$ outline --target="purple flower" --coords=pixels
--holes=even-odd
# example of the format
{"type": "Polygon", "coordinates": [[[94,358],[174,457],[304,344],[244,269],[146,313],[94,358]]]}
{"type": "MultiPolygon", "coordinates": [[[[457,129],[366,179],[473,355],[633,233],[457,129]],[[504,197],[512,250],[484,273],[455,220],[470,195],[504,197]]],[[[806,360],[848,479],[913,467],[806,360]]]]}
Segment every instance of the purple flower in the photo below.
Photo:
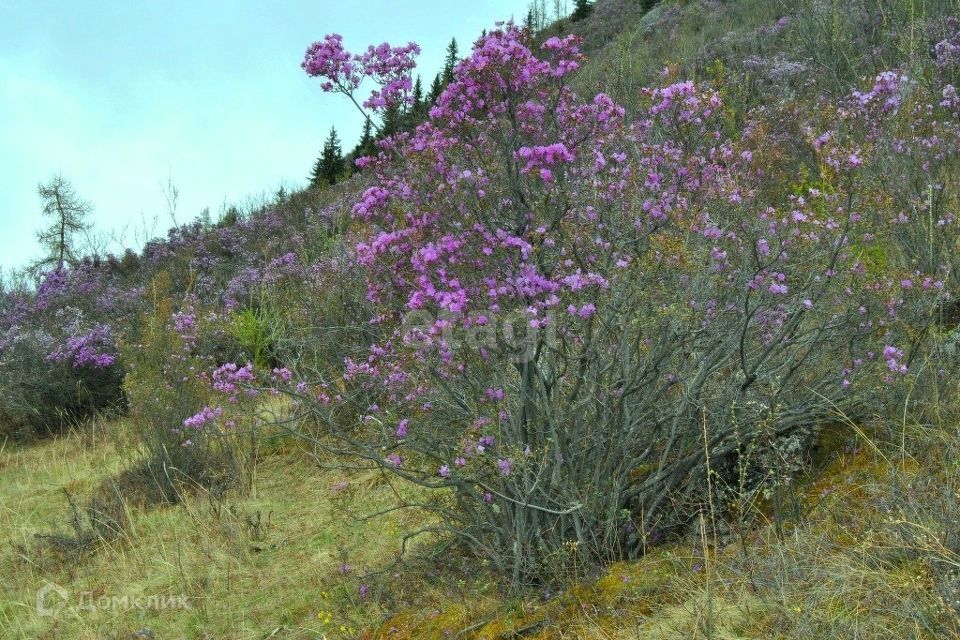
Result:
{"type": "Polygon", "coordinates": [[[386,457],[385,461],[389,463],[396,468],[401,468],[403,461],[400,455],[396,453],[391,453],[386,457]]]}
{"type": "Polygon", "coordinates": [[[593,303],[589,303],[584,305],[578,310],[577,315],[582,318],[586,319],[593,315],[596,311],[596,307],[593,303]]]}
{"type": "Polygon", "coordinates": [[[109,368],[117,362],[111,327],[104,324],[96,324],[89,330],[84,332],[74,325],[72,331],[76,332],[54,351],[46,357],[50,362],[67,362],[76,369],[87,367],[98,369],[109,368]]]}
{"type": "Polygon", "coordinates": [[[292,378],[292,373],[289,369],[285,368],[274,368],[272,372],[274,380],[285,382],[289,382],[292,378]]]}
{"type": "Polygon", "coordinates": [[[183,426],[196,430],[200,430],[205,426],[214,422],[223,415],[223,410],[220,406],[212,408],[206,405],[201,411],[183,421],[183,426]]]}
{"type": "Polygon", "coordinates": [[[900,362],[904,355],[904,352],[900,349],[892,345],[888,345],[883,348],[882,356],[886,362],[888,369],[894,373],[906,374],[908,370],[907,365],[900,362]]]}
{"type": "Polygon", "coordinates": [[[242,367],[238,367],[235,363],[227,363],[216,369],[212,374],[213,388],[219,392],[233,397],[233,401],[236,401],[236,395],[239,391],[241,385],[246,386],[246,390],[247,394],[252,396],[257,395],[257,391],[247,386],[251,383],[255,381],[255,376],[252,363],[248,363],[242,367]]]}

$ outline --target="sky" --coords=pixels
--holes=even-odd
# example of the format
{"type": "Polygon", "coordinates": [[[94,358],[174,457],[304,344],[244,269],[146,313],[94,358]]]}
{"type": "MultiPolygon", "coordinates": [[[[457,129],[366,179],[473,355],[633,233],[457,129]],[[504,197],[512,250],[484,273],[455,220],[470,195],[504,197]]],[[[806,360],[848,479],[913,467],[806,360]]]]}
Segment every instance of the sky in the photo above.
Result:
{"type": "Polygon", "coordinates": [[[529,0],[314,0],[310,2],[194,1],[143,2],[92,0],[0,0],[0,269],[18,268],[41,255],[35,233],[45,225],[36,185],[58,173],[70,180],[78,194],[94,206],[90,219],[98,231],[116,239],[109,249],[138,244],[146,235],[163,235],[171,223],[163,184],[178,188],[177,222],[188,222],[208,208],[215,219],[227,204],[242,203],[257,195],[302,186],[331,126],[336,126],[346,152],[359,137],[363,119],[345,97],[321,92],[319,80],[306,77],[299,65],[308,44],[328,33],[341,33],[348,51],[362,51],[368,44],[417,42],[424,49],[418,63],[426,88],[441,66],[450,37],[457,38],[462,56],[479,34],[499,20],[524,17],[529,0]]]}

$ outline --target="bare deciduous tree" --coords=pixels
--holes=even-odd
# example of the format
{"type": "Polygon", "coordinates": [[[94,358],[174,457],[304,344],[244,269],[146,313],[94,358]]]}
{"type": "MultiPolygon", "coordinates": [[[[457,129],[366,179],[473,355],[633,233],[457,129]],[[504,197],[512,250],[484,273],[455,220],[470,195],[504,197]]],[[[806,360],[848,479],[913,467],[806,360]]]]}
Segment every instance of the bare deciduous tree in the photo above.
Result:
{"type": "Polygon", "coordinates": [[[172,172],[168,175],[168,179],[165,184],[161,182],[160,187],[167,206],[167,213],[175,229],[179,226],[176,215],[179,201],[179,187],[172,181],[172,172]]]}

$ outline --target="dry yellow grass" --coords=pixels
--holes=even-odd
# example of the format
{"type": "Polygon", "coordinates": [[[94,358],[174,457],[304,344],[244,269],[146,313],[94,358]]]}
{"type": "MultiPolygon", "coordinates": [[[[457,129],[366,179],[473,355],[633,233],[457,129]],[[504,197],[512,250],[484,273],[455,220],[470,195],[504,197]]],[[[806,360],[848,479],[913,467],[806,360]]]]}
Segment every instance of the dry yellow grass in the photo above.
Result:
{"type": "Polygon", "coordinates": [[[376,604],[360,604],[355,574],[381,565],[397,551],[403,517],[402,513],[373,522],[359,522],[350,516],[387,506],[397,500],[392,488],[368,470],[346,478],[341,471],[319,469],[308,456],[289,448],[261,462],[254,490],[247,496],[229,496],[219,503],[199,492],[180,505],[143,510],[129,508],[130,526],[120,539],[104,544],[83,560],[64,559],[52,565],[37,546],[36,532],[68,531],[69,513],[63,490],[68,489],[82,503],[103,480],[123,469],[123,459],[109,434],[96,438],[65,437],[20,450],[6,449],[0,458],[0,537],[8,542],[0,559],[0,638],[125,638],[138,629],[150,628],[163,638],[263,638],[276,631],[273,637],[320,637],[325,633],[344,635],[381,616],[376,604]],[[69,593],[67,607],[54,618],[36,614],[36,592],[48,584],[57,584],[69,593]],[[143,599],[141,608],[112,607],[88,611],[81,606],[104,597],[143,599]],[[155,607],[149,596],[186,596],[189,607],[155,607]],[[352,565],[349,574],[340,573],[343,560],[352,565]]]}
{"type": "Polygon", "coordinates": [[[744,545],[733,531],[717,549],[691,541],[659,547],[637,562],[614,564],[599,579],[585,580],[547,598],[505,599],[482,570],[467,579],[442,571],[426,576],[421,565],[402,567],[371,584],[370,597],[361,600],[359,573],[385,566],[398,550],[402,532],[416,527],[416,513],[401,511],[367,522],[351,517],[397,504],[402,494],[377,472],[327,469],[291,444],[282,444],[259,464],[252,492],[218,501],[198,491],[182,504],[145,510],[129,507],[130,525],[120,539],[104,544],[86,558],[54,561],[40,553],[35,533],[69,529],[64,488],[82,501],[125,465],[118,445],[123,424],[98,425],[92,435],[74,435],[20,449],[6,448],[0,454],[0,536],[6,541],[0,561],[0,638],[128,638],[138,629],[151,629],[158,638],[511,638],[803,638],[813,634],[846,633],[848,637],[935,637],[917,621],[938,617],[930,576],[922,556],[901,548],[887,525],[891,517],[876,510],[895,473],[903,481],[924,470],[914,462],[889,461],[870,447],[837,458],[799,497],[810,511],[805,521],[788,526],[780,538],[775,527],[762,521],[743,532],[744,545]],[[113,606],[84,610],[82,593],[93,599],[185,596],[190,608],[113,606]],[[37,614],[36,592],[50,583],[66,589],[68,606],[53,617],[37,614]],[[343,561],[352,565],[349,574],[340,572],[343,561]]]}

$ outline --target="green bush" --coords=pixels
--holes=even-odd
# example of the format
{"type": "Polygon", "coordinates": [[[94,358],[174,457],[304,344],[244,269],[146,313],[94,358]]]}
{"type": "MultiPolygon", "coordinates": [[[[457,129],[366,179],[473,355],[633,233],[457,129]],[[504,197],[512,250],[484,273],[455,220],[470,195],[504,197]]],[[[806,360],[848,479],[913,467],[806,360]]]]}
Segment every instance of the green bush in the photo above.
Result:
{"type": "Polygon", "coordinates": [[[48,356],[55,349],[56,339],[45,328],[12,327],[8,334],[4,349],[0,353],[0,436],[9,436],[18,441],[58,434],[97,414],[122,410],[125,404],[122,383],[124,372],[119,364],[101,368],[90,366],[75,367],[69,362],[54,362],[48,356]]]}
{"type": "Polygon", "coordinates": [[[276,347],[280,331],[280,322],[274,313],[267,307],[262,306],[256,309],[247,308],[235,313],[228,324],[227,331],[229,336],[233,338],[237,345],[258,368],[269,368],[277,365],[276,347]]]}
{"type": "Polygon", "coordinates": [[[212,490],[221,490],[237,485],[242,473],[242,456],[236,439],[211,430],[192,431],[184,427],[184,421],[205,407],[210,399],[208,387],[196,375],[209,367],[211,359],[195,355],[191,338],[178,333],[174,325],[173,304],[169,295],[169,275],[161,272],[151,285],[154,308],[143,321],[144,331],[137,342],[128,346],[124,354],[130,366],[124,386],[129,398],[137,446],[146,452],[144,458],[125,473],[122,479],[125,485],[143,484],[147,492],[146,502],[175,502],[184,488],[198,486],[212,490]]]}

